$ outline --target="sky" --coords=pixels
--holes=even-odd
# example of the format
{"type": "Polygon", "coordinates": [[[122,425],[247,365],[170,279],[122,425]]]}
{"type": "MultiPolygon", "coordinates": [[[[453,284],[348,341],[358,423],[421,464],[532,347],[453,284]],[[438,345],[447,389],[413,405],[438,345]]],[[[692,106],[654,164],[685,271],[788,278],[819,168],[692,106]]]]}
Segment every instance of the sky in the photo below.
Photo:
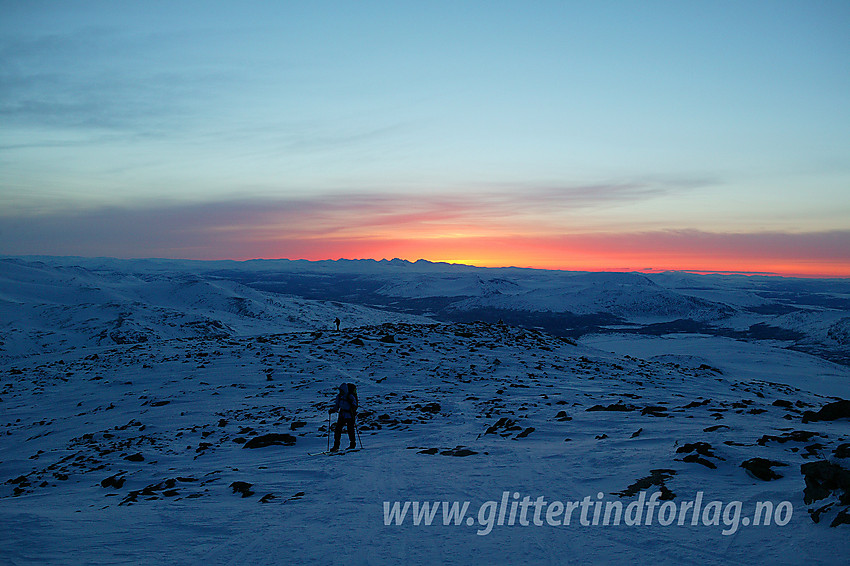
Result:
{"type": "Polygon", "coordinates": [[[850,277],[850,3],[843,1],[638,1],[208,2],[0,1],[0,254],[223,259],[280,258],[300,259],[385,258],[573,270],[689,270],[850,277]]]}

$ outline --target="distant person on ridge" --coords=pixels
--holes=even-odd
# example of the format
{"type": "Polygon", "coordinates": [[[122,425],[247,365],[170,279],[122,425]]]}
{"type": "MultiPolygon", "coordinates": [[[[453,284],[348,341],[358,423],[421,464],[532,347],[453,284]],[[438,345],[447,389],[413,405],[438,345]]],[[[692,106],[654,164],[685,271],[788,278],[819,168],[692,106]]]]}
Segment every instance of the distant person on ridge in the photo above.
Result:
{"type": "Polygon", "coordinates": [[[339,318],[337,317],[334,322],[336,325],[336,330],[339,331],[341,322],[339,318]]]}
{"type": "Polygon", "coordinates": [[[343,383],[339,386],[339,392],[334,401],[333,405],[329,410],[329,414],[338,411],[339,415],[334,434],[334,443],[330,451],[334,452],[339,450],[341,436],[343,425],[347,425],[348,429],[348,434],[350,443],[348,449],[356,448],[355,421],[358,405],[358,400],[355,384],[343,383]]]}

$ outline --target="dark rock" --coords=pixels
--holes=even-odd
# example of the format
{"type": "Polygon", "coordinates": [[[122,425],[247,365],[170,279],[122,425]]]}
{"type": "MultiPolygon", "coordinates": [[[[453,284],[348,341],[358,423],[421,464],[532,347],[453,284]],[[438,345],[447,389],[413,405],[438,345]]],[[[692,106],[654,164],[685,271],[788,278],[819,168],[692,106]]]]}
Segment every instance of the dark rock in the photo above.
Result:
{"type": "Polygon", "coordinates": [[[820,451],[824,449],[824,445],[820,443],[814,443],[805,447],[806,452],[803,457],[820,456],[821,458],[824,457],[820,455],[820,451]]]}
{"type": "Polygon", "coordinates": [[[787,464],[762,458],[756,457],[742,462],[741,466],[750,472],[756,478],[764,481],[768,481],[778,479],[784,476],[775,472],[771,467],[780,466],[787,466],[787,464]]]}
{"type": "Polygon", "coordinates": [[[231,487],[233,491],[232,492],[233,494],[240,493],[243,498],[248,497],[255,493],[249,489],[254,485],[249,483],[240,481],[232,482],[229,487],[231,487]]]}
{"type": "Polygon", "coordinates": [[[293,421],[290,425],[290,429],[292,430],[296,430],[301,427],[306,426],[307,423],[304,421],[293,421]]]}
{"type": "Polygon", "coordinates": [[[151,403],[152,408],[153,407],[158,407],[167,405],[171,402],[168,400],[165,400],[161,401],[156,401],[151,403]]]}
{"type": "Polygon", "coordinates": [[[819,523],[821,515],[829,511],[835,504],[834,502],[826,505],[817,509],[809,511],[811,519],[815,523],[819,523]]]}
{"type": "Polygon", "coordinates": [[[726,425],[714,425],[704,429],[704,432],[714,432],[721,429],[729,429],[730,427],[726,425]]]}
{"type": "Polygon", "coordinates": [[[438,448],[427,448],[429,449],[424,449],[419,451],[418,453],[421,454],[434,455],[435,453],[436,455],[439,450],[438,448]]]}
{"type": "Polygon", "coordinates": [[[845,443],[840,445],[835,449],[834,454],[836,458],[850,458],[850,443],[845,443]]]}
{"type": "Polygon", "coordinates": [[[810,431],[791,431],[778,436],[764,435],[756,442],[763,447],[768,441],[773,441],[781,443],[785,443],[790,441],[799,442],[806,442],[815,436],[819,436],[818,433],[810,431]]]}
{"type": "Polygon", "coordinates": [[[788,409],[794,408],[792,402],[785,400],[777,400],[772,403],[773,407],[774,406],[780,407],[788,409]]]}
{"type": "Polygon", "coordinates": [[[572,417],[569,417],[565,411],[559,411],[556,416],[556,420],[563,422],[564,422],[572,420],[572,417]]]}
{"type": "Polygon", "coordinates": [[[463,457],[477,454],[478,453],[462,446],[458,446],[458,447],[441,452],[440,454],[450,456],[463,457]]]}
{"type": "Polygon", "coordinates": [[[834,491],[842,504],[850,505],[850,471],[838,465],[826,460],[813,461],[801,465],[801,473],[805,476],[804,503],[809,504],[827,497],[834,491]]]}
{"type": "Polygon", "coordinates": [[[702,456],[717,458],[717,457],[712,451],[712,447],[709,443],[703,442],[697,442],[693,443],[687,443],[677,449],[675,453],[688,453],[695,452],[684,457],[682,461],[689,463],[698,463],[712,469],[716,469],[717,466],[712,462],[701,457],[702,456]]]}
{"type": "Polygon", "coordinates": [[[528,427],[517,435],[515,438],[522,438],[526,437],[536,430],[535,429],[534,427],[528,427]]]}
{"type": "Polygon", "coordinates": [[[396,343],[396,342],[393,335],[388,334],[379,339],[380,342],[387,343],[396,343]]]}
{"type": "Polygon", "coordinates": [[[257,448],[266,447],[272,445],[278,445],[291,446],[296,444],[296,437],[289,434],[270,433],[252,438],[244,444],[243,448],[257,448]]]}
{"type": "Polygon", "coordinates": [[[809,422],[826,421],[832,421],[846,418],[850,419],[850,401],[846,400],[840,400],[823,406],[818,412],[805,411],[803,415],[803,425],[809,422]]]}
{"type": "Polygon", "coordinates": [[[485,434],[493,434],[498,433],[499,429],[512,430],[518,429],[520,427],[516,427],[516,422],[506,417],[501,417],[498,421],[486,429],[485,434]]]}
{"type": "Polygon", "coordinates": [[[259,501],[259,502],[264,504],[269,502],[275,499],[277,499],[277,496],[272,493],[271,493],[264,495],[259,501]]]}
{"type": "Polygon", "coordinates": [[[128,461],[135,462],[140,462],[145,460],[142,454],[141,453],[137,453],[125,457],[124,459],[128,461]]]}
{"type": "Polygon", "coordinates": [[[694,401],[690,403],[689,403],[682,408],[686,409],[689,409],[698,407],[706,405],[711,401],[710,399],[706,399],[702,401],[694,401]]]}
{"type": "Polygon", "coordinates": [[[623,404],[623,403],[619,401],[616,403],[605,406],[601,405],[595,405],[587,409],[587,411],[620,411],[624,412],[637,410],[635,406],[623,404]]]}
{"type": "Polygon", "coordinates": [[[602,434],[600,435],[595,436],[595,439],[600,440],[609,438],[607,434],[602,434]]]}
{"type": "Polygon", "coordinates": [[[684,453],[695,452],[698,454],[709,457],[717,457],[712,451],[712,447],[709,443],[703,442],[696,442],[694,443],[687,443],[676,449],[676,453],[684,453]]]}
{"type": "Polygon", "coordinates": [[[121,474],[117,474],[103,479],[100,483],[103,488],[107,488],[111,487],[116,489],[120,489],[124,485],[126,478],[120,477],[117,476],[121,474]]]}
{"type": "Polygon", "coordinates": [[[697,454],[689,454],[683,458],[683,461],[689,463],[698,463],[707,467],[711,469],[716,469],[717,467],[714,463],[701,457],[697,454]]]}
{"type": "Polygon", "coordinates": [[[833,521],[830,525],[830,527],[836,527],[842,524],[850,524],[850,508],[845,508],[838,513],[833,521]]]}
{"type": "Polygon", "coordinates": [[[662,406],[646,406],[641,411],[641,415],[647,415],[655,417],[667,417],[667,408],[662,406]]]}
{"type": "Polygon", "coordinates": [[[650,471],[650,475],[646,477],[639,479],[622,491],[613,494],[622,497],[631,497],[653,486],[657,486],[661,488],[662,494],[662,499],[671,500],[676,496],[664,485],[665,481],[671,478],[676,474],[675,470],[667,469],[656,469],[650,471]]]}
{"type": "Polygon", "coordinates": [[[420,410],[424,412],[428,412],[434,414],[439,413],[441,409],[440,403],[432,402],[421,407],[420,410]]]}
{"type": "Polygon", "coordinates": [[[128,494],[119,504],[119,506],[127,505],[131,505],[138,501],[138,497],[141,493],[138,491],[133,491],[128,494]]]}
{"type": "Polygon", "coordinates": [[[644,429],[640,428],[638,430],[633,433],[632,433],[630,438],[635,438],[639,436],[642,432],[642,430],[644,429]]]}

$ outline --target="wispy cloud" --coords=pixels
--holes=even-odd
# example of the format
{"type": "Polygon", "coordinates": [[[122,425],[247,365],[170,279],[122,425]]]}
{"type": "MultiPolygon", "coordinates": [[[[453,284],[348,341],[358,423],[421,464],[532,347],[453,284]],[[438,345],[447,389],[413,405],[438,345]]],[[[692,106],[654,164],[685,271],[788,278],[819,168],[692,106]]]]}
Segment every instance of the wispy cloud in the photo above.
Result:
{"type": "Polygon", "coordinates": [[[88,245],[101,241],[115,241],[132,234],[129,240],[140,245],[156,241],[158,247],[167,242],[218,239],[223,236],[248,242],[315,239],[434,238],[454,236],[461,232],[469,236],[477,236],[529,231],[529,223],[534,222],[538,231],[547,222],[550,230],[557,230],[557,212],[581,210],[611,202],[625,202],[648,199],[663,193],[662,188],[624,183],[623,185],[563,187],[530,187],[452,194],[388,194],[375,192],[339,193],[301,197],[229,200],[213,202],[153,204],[48,213],[18,217],[12,211],[0,212],[0,227],[8,246],[16,240],[16,247],[40,241],[43,246],[80,240],[88,245]]]}
{"type": "Polygon", "coordinates": [[[122,133],[129,135],[157,135],[180,127],[180,119],[193,114],[195,105],[203,101],[214,88],[237,78],[233,71],[220,68],[183,66],[176,68],[165,60],[152,65],[150,59],[158,57],[154,44],[145,46],[108,29],[96,28],[60,35],[56,34],[36,37],[8,37],[0,41],[0,117],[8,127],[20,127],[28,129],[60,129],[82,131],[122,133]]]}

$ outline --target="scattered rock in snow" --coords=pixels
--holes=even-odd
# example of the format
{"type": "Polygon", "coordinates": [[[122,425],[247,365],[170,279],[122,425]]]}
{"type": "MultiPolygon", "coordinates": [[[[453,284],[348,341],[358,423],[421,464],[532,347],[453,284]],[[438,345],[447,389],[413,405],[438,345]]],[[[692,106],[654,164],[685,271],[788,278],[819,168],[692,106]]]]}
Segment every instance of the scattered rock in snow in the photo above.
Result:
{"type": "Polygon", "coordinates": [[[100,483],[103,488],[107,488],[111,487],[116,489],[120,489],[124,485],[126,478],[122,477],[118,477],[121,473],[103,479],[100,483]]]}
{"type": "Polygon", "coordinates": [[[605,406],[601,405],[595,405],[587,409],[587,411],[620,411],[624,412],[636,410],[636,407],[622,403],[620,400],[616,403],[605,406]]]}
{"type": "Polygon", "coordinates": [[[832,421],[840,419],[850,419],[850,400],[840,400],[823,406],[818,412],[809,411],[805,411],[802,420],[803,424],[820,421],[832,421]]]}
{"type": "Polygon", "coordinates": [[[517,435],[514,439],[524,438],[531,434],[536,429],[533,427],[528,427],[517,435]]]}
{"type": "Polygon", "coordinates": [[[613,494],[622,497],[631,497],[654,486],[658,487],[662,494],[660,499],[665,500],[671,500],[675,498],[675,494],[666,487],[665,482],[675,475],[677,471],[670,469],[655,469],[650,471],[650,475],[646,477],[639,479],[625,489],[619,492],[613,494]]]}
{"type": "Polygon", "coordinates": [[[255,437],[249,440],[244,444],[243,448],[260,448],[275,445],[293,446],[296,442],[296,437],[285,433],[271,433],[255,437]]]}
{"type": "Polygon", "coordinates": [[[676,450],[677,453],[690,453],[681,460],[688,463],[698,463],[711,469],[715,469],[718,467],[714,463],[702,457],[703,456],[717,458],[717,456],[712,452],[712,448],[710,444],[705,442],[697,442],[685,444],[676,450]]]}
{"type": "Polygon", "coordinates": [[[749,472],[755,478],[765,481],[775,480],[784,477],[771,468],[781,466],[787,466],[787,464],[759,457],[755,457],[742,462],[741,466],[749,472]]]}
{"type": "Polygon", "coordinates": [[[791,432],[787,432],[779,436],[764,435],[756,442],[761,446],[765,446],[767,442],[772,441],[783,443],[791,441],[798,442],[806,442],[815,436],[820,436],[817,432],[807,431],[793,431],[791,432]]]}
{"type": "Polygon", "coordinates": [[[470,449],[463,446],[457,446],[457,447],[440,452],[441,455],[451,456],[462,457],[478,454],[478,453],[470,449]]]}
{"type": "Polygon", "coordinates": [[[233,494],[240,493],[243,498],[249,497],[255,493],[250,490],[253,484],[241,481],[237,481],[230,484],[233,494]]]}
{"type": "Polygon", "coordinates": [[[834,463],[824,460],[801,464],[801,472],[805,477],[804,502],[807,504],[827,498],[834,493],[842,504],[850,505],[850,471],[834,463]]]}

